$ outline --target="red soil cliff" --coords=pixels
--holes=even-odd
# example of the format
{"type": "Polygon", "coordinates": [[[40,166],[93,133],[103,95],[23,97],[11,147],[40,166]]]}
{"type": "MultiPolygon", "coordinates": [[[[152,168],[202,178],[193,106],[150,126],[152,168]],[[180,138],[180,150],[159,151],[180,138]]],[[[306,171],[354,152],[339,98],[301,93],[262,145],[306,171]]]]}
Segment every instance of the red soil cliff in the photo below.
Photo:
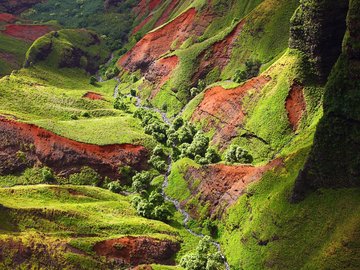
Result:
{"type": "Polygon", "coordinates": [[[192,116],[191,121],[194,122],[203,121],[205,118],[207,122],[204,128],[206,132],[214,129],[217,131],[213,139],[213,143],[225,146],[230,142],[233,137],[237,135],[237,130],[243,123],[245,113],[242,108],[242,100],[249,90],[254,89],[259,92],[271,79],[268,77],[260,76],[249,80],[239,87],[232,89],[225,89],[219,85],[206,90],[205,95],[202,101],[196,109],[192,116]]]}
{"type": "Polygon", "coordinates": [[[45,165],[53,169],[56,173],[66,176],[80,170],[84,166],[90,166],[103,176],[107,176],[114,179],[119,177],[118,172],[119,165],[128,165],[138,169],[145,169],[147,162],[148,151],[142,146],[126,144],[101,146],[83,143],[71,140],[31,124],[24,123],[6,119],[0,119],[0,174],[9,174],[23,171],[25,168],[39,164],[45,165]]]}
{"type": "Polygon", "coordinates": [[[128,265],[135,266],[143,264],[150,264],[154,263],[158,264],[171,265],[175,265],[174,254],[180,250],[180,244],[166,240],[158,240],[150,238],[140,237],[123,237],[123,238],[107,240],[97,243],[94,247],[94,251],[99,255],[117,261],[121,265],[128,265]]]}

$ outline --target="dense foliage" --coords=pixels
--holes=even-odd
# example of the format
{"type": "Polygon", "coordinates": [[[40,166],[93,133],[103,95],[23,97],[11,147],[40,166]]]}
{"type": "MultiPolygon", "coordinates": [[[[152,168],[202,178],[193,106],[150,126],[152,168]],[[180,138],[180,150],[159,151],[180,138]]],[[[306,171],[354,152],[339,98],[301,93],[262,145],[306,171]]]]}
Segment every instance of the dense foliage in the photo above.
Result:
{"type": "Polygon", "coordinates": [[[131,11],[133,7],[137,4],[138,0],[132,0],[120,1],[113,5],[104,6],[104,0],[65,0],[61,1],[55,0],[50,0],[36,5],[24,14],[25,17],[32,20],[45,22],[50,21],[55,21],[63,26],[67,28],[87,28],[95,31],[104,36],[108,46],[113,50],[121,48],[128,41],[128,35],[132,27],[134,18],[131,11]]]}
{"type": "Polygon", "coordinates": [[[223,263],[223,258],[219,252],[213,252],[211,248],[212,246],[211,240],[209,236],[206,236],[200,240],[197,247],[195,252],[190,254],[185,255],[181,260],[180,265],[187,270],[217,270],[222,269],[223,263]]]}

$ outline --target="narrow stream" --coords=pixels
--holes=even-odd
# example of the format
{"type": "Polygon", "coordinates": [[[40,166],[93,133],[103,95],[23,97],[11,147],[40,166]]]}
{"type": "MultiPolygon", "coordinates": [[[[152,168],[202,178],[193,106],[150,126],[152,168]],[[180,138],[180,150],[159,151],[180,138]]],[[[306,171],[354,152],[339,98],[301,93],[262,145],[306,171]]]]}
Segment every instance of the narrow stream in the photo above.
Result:
{"type": "MultiPolygon", "coordinates": [[[[189,213],[184,210],[181,206],[180,202],[166,195],[165,190],[167,188],[169,181],[169,176],[171,172],[173,162],[170,155],[168,158],[168,167],[167,171],[164,176],[164,181],[162,187],[162,194],[166,201],[170,202],[175,206],[176,210],[180,212],[184,216],[183,223],[184,227],[188,232],[194,236],[201,238],[205,237],[205,235],[195,232],[189,228],[188,223],[191,219],[189,213]]],[[[171,125],[171,120],[167,117],[166,113],[163,112],[157,108],[153,108],[141,105],[141,99],[137,96],[126,95],[128,97],[132,97],[136,99],[135,104],[137,108],[141,108],[159,113],[161,115],[162,119],[166,124],[171,125]]],[[[211,241],[221,255],[224,262],[224,266],[226,270],[230,270],[230,267],[223,252],[222,252],[220,243],[213,240],[211,241]]],[[[114,90],[114,95],[115,99],[118,96],[120,80],[119,78],[116,78],[117,83],[114,90]]]]}

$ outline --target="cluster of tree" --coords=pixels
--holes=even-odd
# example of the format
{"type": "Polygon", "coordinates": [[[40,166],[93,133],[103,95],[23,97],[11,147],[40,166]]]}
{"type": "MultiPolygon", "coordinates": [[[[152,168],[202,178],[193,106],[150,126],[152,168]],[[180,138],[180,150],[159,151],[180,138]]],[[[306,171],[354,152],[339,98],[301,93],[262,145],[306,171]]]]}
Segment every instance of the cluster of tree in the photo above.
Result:
{"type": "MultiPolygon", "coordinates": [[[[209,138],[201,131],[197,130],[193,124],[189,123],[184,123],[184,120],[180,117],[175,119],[171,127],[160,120],[155,114],[144,109],[138,109],[134,114],[134,116],[140,119],[145,130],[145,133],[151,135],[159,142],[165,144],[172,149],[171,156],[174,161],[186,157],[190,158],[201,164],[207,164],[219,162],[221,159],[219,155],[215,149],[209,147],[209,138]]],[[[158,171],[162,171],[166,170],[164,155],[161,151],[162,147],[158,147],[152,157],[150,161],[152,165],[157,164],[160,170],[158,171]]]]}
{"type": "Polygon", "coordinates": [[[245,70],[237,70],[233,78],[233,81],[240,83],[252,78],[258,76],[259,72],[260,72],[261,62],[258,60],[247,60],[245,63],[245,70]]]}
{"type": "Polygon", "coordinates": [[[149,162],[154,168],[160,172],[166,172],[168,168],[168,166],[166,162],[167,158],[167,156],[162,146],[161,145],[157,145],[154,149],[152,155],[149,160],[149,162]]]}
{"type": "Polygon", "coordinates": [[[138,214],[144,217],[152,219],[159,220],[165,222],[169,221],[172,216],[172,213],[169,208],[167,204],[165,203],[164,198],[160,191],[161,190],[154,190],[147,197],[147,193],[142,193],[142,195],[137,195],[132,199],[132,203],[138,214]]]}
{"type": "Polygon", "coordinates": [[[169,125],[165,124],[162,120],[160,120],[158,116],[154,113],[142,108],[138,109],[134,112],[134,117],[138,118],[142,121],[142,125],[144,128],[146,134],[151,135],[159,142],[162,143],[166,143],[167,139],[167,130],[169,129],[169,125]]]}
{"type": "Polygon", "coordinates": [[[125,98],[126,97],[122,95],[118,95],[115,100],[114,105],[114,109],[121,110],[125,112],[129,112],[129,106],[125,98]]]}
{"type": "Polygon", "coordinates": [[[138,214],[144,217],[152,219],[160,220],[166,222],[171,218],[172,214],[168,206],[165,201],[160,189],[153,190],[149,195],[148,191],[150,188],[150,183],[152,179],[152,175],[149,171],[145,171],[135,175],[133,178],[133,189],[140,195],[137,195],[133,198],[132,203],[138,214]]]}
{"type": "Polygon", "coordinates": [[[239,146],[235,145],[231,145],[225,156],[225,160],[230,163],[252,163],[253,159],[253,158],[247,151],[243,149],[239,146]]]}
{"type": "Polygon", "coordinates": [[[197,130],[195,126],[190,123],[184,123],[183,118],[178,118],[174,120],[173,125],[167,132],[167,145],[172,148],[172,157],[175,161],[181,158],[187,157],[192,159],[201,164],[206,164],[219,162],[221,159],[219,155],[214,148],[209,148],[209,139],[201,130],[197,130]]]}
{"type": "Polygon", "coordinates": [[[224,260],[222,256],[219,252],[211,252],[211,238],[208,236],[206,236],[200,240],[195,252],[190,254],[185,255],[181,260],[180,265],[187,270],[218,270],[223,268],[224,260]]]}

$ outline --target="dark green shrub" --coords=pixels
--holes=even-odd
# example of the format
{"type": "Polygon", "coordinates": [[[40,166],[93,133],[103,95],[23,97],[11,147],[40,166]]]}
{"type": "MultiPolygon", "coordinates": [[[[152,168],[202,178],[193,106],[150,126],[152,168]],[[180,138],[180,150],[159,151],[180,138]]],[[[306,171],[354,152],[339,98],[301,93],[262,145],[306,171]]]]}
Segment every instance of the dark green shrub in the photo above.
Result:
{"type": "Polygon", "coordinates": [[[97,80],[96,77],[92,76],[91,76],[89,80],[89,83],[92,85],[96,85],[97,84],[97,80]]]}
{"type": "Polygon", "coordinates": [[[137,173],[132,179],[132,186],[136,192],[141,193],[142,191],[146,191],[149,188],[151,180],[152,180],[152,176],[150,172],[144,171],[146,172],[137,173]]]}
{"type": "Polygon", "coordinates": [[[232,145],[225,155],[225,159],[227,162],[234,163],[251,163],[253,160],[252,156],[245,150],[241,148],[242,147],[236,145],[232,145]]]}
{"type": "Polygon", "coordinates": [[[178,117],[174,120],[173,124],[173,128],[176,130],[177,130],[183,126],[184,125],[184,121],[183,118],[179,117],[178,117]]]}
{"type": "Polygon", "coordinates": [[[245,81],[251,78],[258,76],[258,75],[260,71],[261,63],[259,60],[247,60],[245,64],[245,70],[237,70],[233,78],[233,81],[240,83],[245,81]]]}
{"type": "Polygon", "coordinates": [[[120,193],[123,189],[119,181],[113,181],[109,183],[108,182],[107,188],[108,186],[108,190],[114,193],[120,193]]]}
{"type": "Polygon", "coordinates": [[[136,97],[137,93],[136,89],[131,89],[130,91],[130,95],[134,97],[136,97]]]}
{"type": "Polygon", "coordinates": [[[42,179],[43,181],[48,183],[49,182],[53,182],[55,179],[53,172],[50,168],[46,167],[44,167],[41,169],[42,179]]]}
{"type": "Polygon", "coordinates": [[[121,96],[118,96],[115,101],[114,104],[114,109],[121,110],[127,112],[129,111],[129,106],[124,100],[121,96]]]}
{"type": "Polygon", "coordinates": [[[92,116],[88,113],[90,112],[84,112],[80,115],[85,118],[89,118],[92,116]]]}

